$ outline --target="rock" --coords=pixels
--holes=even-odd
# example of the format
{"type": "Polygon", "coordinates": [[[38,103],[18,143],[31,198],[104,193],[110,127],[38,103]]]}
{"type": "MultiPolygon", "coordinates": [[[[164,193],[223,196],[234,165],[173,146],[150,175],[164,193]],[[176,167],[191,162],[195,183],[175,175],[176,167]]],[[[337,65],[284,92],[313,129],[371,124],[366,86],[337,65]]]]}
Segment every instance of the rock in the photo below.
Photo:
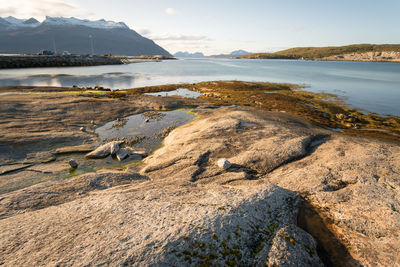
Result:
{"type": "Polygon", "coordinates": [[[145,119],[145,121],[147,124],[150,120],[149,119],[145,119]]]}
{"type": "Polygon", "coordinates": [[[165,138],[164,145],[144,160],[141,175],[129,172],[88,174],[61,181],[50,181],[2,195],[0,203],[0,240],[1,262],[6,266],[32,266],[59,263],[66,265],[94,265],[193,266],[205,265],[272,266],[320,266],[316,245],[320,248],[323,263],[329,266],[399,266],[400,192],[400,146],[396,143],[344,135],[316,127],[303,120],[286,114],[221,108],[217,110],[199,112],[199,118],[173,131],[165,138]],[[225,157],[236,164],[224,172],[215,162],[225,157]],[[258,125],[241,131],[241,120],[258,125]],[[246,179],[246,173],[251,174],[255,179],[246,179]]]}
{"type": "Polygon", "coordinates": [[[221,168],[225,169],[226,170],[230,168],[231,167],[231,163],[226,159],[224,158],[222,158],[217,161],[217,165],[221,168]]]}
{"type": "Polygon", "coordinates": [[[94,125],[95,125],[95,121],[93,120],[91,120],[91,124],[94,125]]]}
{"type": "Polygon", "coordinates": [[[26,158],[24,162],[25,163],[48,163],[56,160],[56,155],[49,151],[42,151],[44,152],[29,153],[26,158]]]}
{"type": "Polygon", "coordinates": [[[69,165],[72,166],[70,167],[76,169],[78,167],[78,163],[73,159],[70,159],[69,161],[69,165]]]}
{"type": "Polygon", "coordinates": [[[330,115],[327,113],[323,112],[322,115],[322,117],[326,118],[330,118],[330,115]]]}
{"type": "Polygon", "coordinates": [[[343,120],[347,117],[343,114],[341,113],[339,113],[335,115],[337,119],[342,120],[343,120]]]}
{"type": "Polygon", "coordinates": [[[112,141],[114,142],[110,142],[99,147],[86,155],[86,158],[91,159],[97,159],[104,158],[110,155],[110,154],[114,154],[119,150],[119,146],[124,142],[120,141],[112,141]]]}
{"type": "Polygon", "coordinates": [[[318,256],[316,248],[317,245],[315,241],[308,233],[301,229],[296,227],[296,228],[285,226],[276,232],[275,237],[271,240],[272,245],[269,251],[265,253],[268,257],[262,260],[260,258],[258,262],[266,262],[265,266],[324,266],[318,256]]]}
{"type": "Polygon", "coordinates": [[[122,148],[120,148],[115,154],[115,155],[119,162],[120,161],[121,161],[125,159],[129,156],[131,152],[129,150],[122,148]]]}
{"type": "Polygon", "coordinates": [[[94,150],[94,146],[89,144],[82,144],[84,145],[72,146],[67,146],[59,148],[58,147],[55,151],[54,149],[54,154],[58,155],[62,154],[79,153],[89,152],[94,150]]]}
{"type": "Polygon", "coordinates": [[[85,132],[86,131],[86,127],[80,127],[79,129],[80,131],[85,132]]]}
{"type": "Polygon", "coordinates": [[[115,142],[111,145],[110,155],[111,154],[113,156],[117,155],[116,154],[120,149],[120,144],[115,142]]]}

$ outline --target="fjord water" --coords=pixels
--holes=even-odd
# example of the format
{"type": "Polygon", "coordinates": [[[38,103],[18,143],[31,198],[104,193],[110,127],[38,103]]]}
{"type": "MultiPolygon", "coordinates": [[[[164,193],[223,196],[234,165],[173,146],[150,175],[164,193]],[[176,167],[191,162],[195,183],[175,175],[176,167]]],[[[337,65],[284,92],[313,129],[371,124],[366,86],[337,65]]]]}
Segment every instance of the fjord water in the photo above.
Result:
{"type": "Polygon", "coordinates": [[[98,85],[114,89],[122,89],[153,85],[176,83],[193,83],[202,81],[225,80],[259,81],[274,82],[284,82],[302,84],[310,86],[304,90],[332,93],[344,97],[347,104],[371,112],[383,114],[400,115],[400,63],[362,62],[310,61],[282,60],[249,60],[200,58],[198,59],[191,59],[169,60],[161,62],[149,62],[125,65],[118,65],[87,67],[17,69],[0,70],[0,86],[9,85],[60,86],[93,86],[98,85]]]}

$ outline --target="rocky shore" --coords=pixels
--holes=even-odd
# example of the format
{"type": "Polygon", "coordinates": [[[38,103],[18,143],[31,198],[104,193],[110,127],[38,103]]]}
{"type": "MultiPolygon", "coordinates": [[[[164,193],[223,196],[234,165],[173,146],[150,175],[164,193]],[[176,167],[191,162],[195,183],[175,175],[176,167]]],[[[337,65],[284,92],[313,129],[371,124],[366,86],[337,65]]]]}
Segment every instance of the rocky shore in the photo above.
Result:
{"type": "Polygon", "coordinates": [[[123,58],[116,57],[96,56],[75,56],[71,55],[67,56],[62,56],[54,55],[49,56],[39,55],[41,56],[25,55],[18,56],[12,55],[14,56],[0,56],[0,69],[9,68],[22,68],[45,67],[53,67],[76,66],[88,66],[107,65],[111,65],[124,64],[123,58]]]}
{"type": "MultiPolygon", "coordinates": [[[[117,97],[90,93],[44,92],[40,94],[0,96],[0,113],[3,119],[0,125],[1,161],[0,186],[3,190],[0,196],[0,264],[7,266],[59,265],[208,266],[398,266],[400,215],[400,148],[398,140],[356,136],[330,130],[322,125],[336,124],[345,128],[348,120],[356,121],[347,110],[335,110],[342,116],[326,116],[308,109],[309,105],[303,106],[299,95],[289,93],[291,86],[281,84],[215,82],[187,86],[204,94],[197,99],[143,95],[146,91],[173,90],[174,85],[129,90],[117,97]],[[115,119],[145,112],[191,107],[198,117],[187,124],[168,131],[162,147],[140,161],[135,161],[121,168],[103,167],[64,179],[49,178],[69,169],[68,160],[78,154],[93,155],[97,139],[93,128],[115,119]],[[251,97],[258,89],[267,97],[251,97]],[[221,107],[233,101],[237,106],[221,107]],[[288,113],[305,114],[306,119],[288,113]],[[267,88],[274,89],[275,93],[264,93],[267,88]]],[[[112,143],[107,148],[107,155],[118,150],[112,143]]],[[[362,116],[357,114],[361,127],[367,127],[362,116]]]]}
{"type": "Polygon", "coordinates": [[[339,55],[332,56],[323,58],[317,60],[338,61],[355,61],[376,62],[400,62],[400,52],[390,51],[385,51],[381,52],[372,52],[358,53],[354,53],[339,55]]]}

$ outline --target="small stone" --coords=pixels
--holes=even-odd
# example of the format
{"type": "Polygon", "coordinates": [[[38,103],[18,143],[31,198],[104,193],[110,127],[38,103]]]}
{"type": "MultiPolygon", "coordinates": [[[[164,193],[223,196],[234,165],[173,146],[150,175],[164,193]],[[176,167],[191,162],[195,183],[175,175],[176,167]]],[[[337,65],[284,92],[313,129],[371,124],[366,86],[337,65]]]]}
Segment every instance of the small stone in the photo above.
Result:
{"type": "Polygon", "coordinates": [[[226,170],[230,168],[231,167],[231,163],[226,159],[224,158],[222,158],[217,161],[217,165],[221,168],[225,169],[226,170]]]}
{"type": "Polygon", "coordinates": [[[91,120],[91,124],[94,125],[95,124],[94,120],[91,120]]]}
{"type": "Polygon", "coordinates": [[[341,113],[337,113],[339,114],[336,114],[336,118],[340,120],[343,120],[347,117],[343,114],[341,113]]]}
{"type": "Polygon", "coordinates": [[[71,159],[70,161],[69,159],[69,164],[72,168],[76,169],[78,166],[78,164],[75,160],[71,159]]]}
{"type": "Polygon", "coordinates": [[[86,128],[84,127],[80,127],[79,130],[83,132],[87,131],[86,130],[86,128]]]}
{"type": "Polygon", "coordinates": [[[322,115],[322,117],[326,118],[330,118],[330,115],[327,113],[323,112],[322,115]]]}
{"type": "Polygon", "coordinates": [[[147,124],[150,120],[149,119],[145,119],[145,121],[147,124]]]}

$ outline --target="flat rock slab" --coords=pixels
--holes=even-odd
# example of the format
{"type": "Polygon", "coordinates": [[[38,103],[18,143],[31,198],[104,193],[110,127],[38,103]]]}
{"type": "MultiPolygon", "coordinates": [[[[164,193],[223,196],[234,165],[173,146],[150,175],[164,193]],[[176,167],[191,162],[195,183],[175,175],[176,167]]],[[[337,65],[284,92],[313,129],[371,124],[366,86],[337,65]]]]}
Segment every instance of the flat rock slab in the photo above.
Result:
{"type": "Polygon", "coordinates": [[[45,183],[2,195],[0,202],[0,241],[1,261],[5,266],[70,265],[197,266],[202,265],[281,266],[323,266],[316,252],[316,241],[326,251],[330,261],[339,266],[395,266],[399,265],[400,190],[400,146],[393,144],[345,136],[314,127],[304,120],[294,118],[286,114],[262,113],[231,109],[220,109],[211,111],[199,111],[199,118],[172,131],[164,141],[164,146],[142,161],[140,173],[94,173],[80,176],[68,181],[45,183]],[[227,170],[218,168],[217,160],[225,157],[233,165],[227,170]],[[298,222],[309,232],[299,229],[298,222]],[[304,202],[300,202],[300,194],[304,195],[304,202]],[[243,127],[243,125],[258,125],[253,127],[243,127]]]}
{"type": "Polygon", "coordinates": [[[25,169],[31,166],[33,164],[13,164],[9,165],[6,165],[0,166],[0,175],[6,174],[11,172],[20,170],[25,169]]]}
{"type": "Polygon", "coordinates": [[[84,145],[74,146],[68,146],[56,149],[53,153],[58,155],[61,154],[82,153],[85,153],[93,151],[96,148],[92,145],[88,144],[82,144],[84,145]]]}
{"type": "Polygon", "coordinates": [[[306,247],[316,251],[316,244],[312,237],[295,225],[299,200],[295,194],[272,185],[261,188],[224,189],[219,187],[207,190],[183,190],[169,185],[162,189],[148,187],[145,181],[143,190],[129,193],[103,191],[95,195],[57,206],[18,215],[0,220],[1,234],[1,248],[4,265],[34,265],[39,262],[43,264],[61,264],[96,265],[100,264],[146,266],[152,265],[181,266],[208,264],[215,265],[227,265],[235,263],[244,266],[263,264],[265,258],[278,260],[282,251],[270,251],[274,247],[283,247],[282,243],[287,243],[288,248],[285,252],[286,259],[307,265],[323,266],[316,254],[307,253],[306,247]],[[288,227],[291,229],[289,238],[296,238],[295,244],[278,234],[288,227]],[[12,226],[19,221],[18,229],[12,226]],[[20,252],[15,258],[15,248],[20,252]],[[15,237],[19,236],[17,245],[15,237]]]}
{"type": "Polygon", "coordinates": [[[44,173],[56,173],[62,171],[68,170],[70,167],[68,163],[66,162],[52,162],[54,163],[41,164],[35,165],[28,168],[26,170],[33,171],[44,173]]]}

